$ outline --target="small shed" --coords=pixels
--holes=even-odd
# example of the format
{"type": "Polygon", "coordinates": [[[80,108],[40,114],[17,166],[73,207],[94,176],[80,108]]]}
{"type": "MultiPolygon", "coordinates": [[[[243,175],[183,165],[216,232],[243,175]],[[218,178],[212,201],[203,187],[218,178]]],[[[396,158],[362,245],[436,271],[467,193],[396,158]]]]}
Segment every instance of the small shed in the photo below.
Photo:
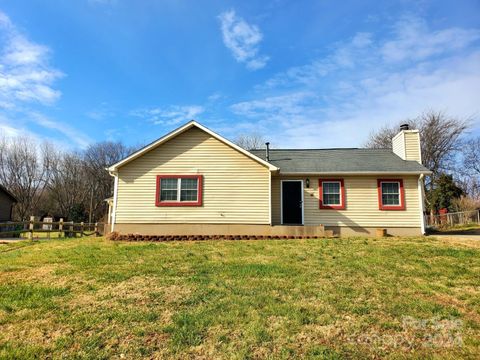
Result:
{"type": "Polygon", "coordinates": [[[0,222],[4,222],[11,221],[12,219],[13,205],[18,202],[14,195],[10,192],[3,186],[0,183],[0,222]]]}

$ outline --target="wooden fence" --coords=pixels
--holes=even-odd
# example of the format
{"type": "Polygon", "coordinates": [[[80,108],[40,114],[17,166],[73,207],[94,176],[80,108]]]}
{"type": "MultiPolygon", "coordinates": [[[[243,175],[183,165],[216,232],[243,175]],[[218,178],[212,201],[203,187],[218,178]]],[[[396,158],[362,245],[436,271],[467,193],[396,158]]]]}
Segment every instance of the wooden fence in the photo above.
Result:
{"type": "Polygon", "coordinates": [[[104,228],[104,223],[88,223],[82,222],[78,223],[70,222],[64,222],[62,218],[58,222],[38,221],[33,217],[30,217],[30,221],[12,222],[8,222],[0,223],[0,238],[19,238],[26,237],[29,239],[46,238],[48,239],[58,237],[69,237],[98,236],[103,234],[104,228]]]}

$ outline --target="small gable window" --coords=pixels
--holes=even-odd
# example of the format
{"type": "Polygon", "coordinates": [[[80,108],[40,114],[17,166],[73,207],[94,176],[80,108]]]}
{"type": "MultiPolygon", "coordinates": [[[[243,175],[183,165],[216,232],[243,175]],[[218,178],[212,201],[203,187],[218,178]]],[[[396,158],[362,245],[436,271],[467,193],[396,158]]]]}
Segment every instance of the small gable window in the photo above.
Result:
{"type": "Polygon", "coordinates": [[[404,195],[403,180],[399,179],[381,179],[377,180],[379,207],[380,210],[404,210],[405,208],[404,195]]]}
{"type": "Polygon", "coordinates": [[[202,175],[157,175],[156,206],[202,206],[202,175]]]}
{"type": "Polygon", "coordinates": [[[345,209],[345,202],[344,179],[319,179],[319,195],[320,203],[319,205],[320,209],[336,209],[338,210],[345,209]]]}

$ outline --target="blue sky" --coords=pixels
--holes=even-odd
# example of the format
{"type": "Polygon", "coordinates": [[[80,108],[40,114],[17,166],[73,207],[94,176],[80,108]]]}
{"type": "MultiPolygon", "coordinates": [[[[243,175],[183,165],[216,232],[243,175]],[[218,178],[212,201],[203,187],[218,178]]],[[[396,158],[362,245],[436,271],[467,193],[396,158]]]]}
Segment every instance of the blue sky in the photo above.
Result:
{"type": "Polygon", "coordinates": [[[103,140],[120,140],[132,145],[149,142],[193,118],[232,140],[237,134],[260,133],[276,147],[353,147],[362,145],[370,132],[381,126],[415,116],[427,109],[442,110],[459,117],[473,117],[472,136],[480,134],[480,4],[477,0],[457,1],[205,1],[164,0],[160,1],[94,0],[51,1],[47,0],[0,1],[0,132],[7,136],[26,134],[39,139],[46,139],[66,148],[84,148],[90,143],[103,140]]]}

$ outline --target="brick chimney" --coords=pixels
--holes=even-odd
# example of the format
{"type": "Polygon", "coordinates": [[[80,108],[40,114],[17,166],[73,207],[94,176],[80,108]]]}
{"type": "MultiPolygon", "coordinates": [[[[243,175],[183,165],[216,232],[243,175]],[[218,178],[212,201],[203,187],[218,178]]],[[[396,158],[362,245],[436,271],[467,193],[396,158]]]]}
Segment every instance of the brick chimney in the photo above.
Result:
{"type": "Polygon", "coordinates": [[[393,152],[398,156],[404,160],[412,160],[417,162],[422,163],[421,155],[420,138],[419,130],[410,130],[408,124],[400,125],[400,131],[392,140],[393,152]]]}

